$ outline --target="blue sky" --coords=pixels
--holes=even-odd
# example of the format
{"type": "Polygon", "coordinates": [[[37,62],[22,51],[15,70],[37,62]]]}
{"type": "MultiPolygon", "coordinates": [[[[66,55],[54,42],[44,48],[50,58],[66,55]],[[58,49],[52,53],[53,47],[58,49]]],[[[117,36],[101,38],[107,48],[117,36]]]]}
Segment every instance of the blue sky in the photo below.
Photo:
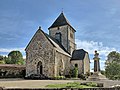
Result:
{"type": "Polygon", "coordinates": [[[63,9],[64,13],[67,18],[71,24],[76,30],[76,40],[77,48],[82,48],[89,52],[91,61],[91,68],[93,68],[93,62],[92,57],[93,59],[94,50],[98,50],[100,54],[101,62],[101,69],[104,69],[104,63],[106,59],[107,54],[111,51],[115,50],[119,52],[120,50],[120,37],[119,39],[120,33],[120,0],[0,0],[0,50],[0,54],[2,55],[6,55],[12,50],[20,50],[23,54],[25,56],[24,50],[27,45],[39,26],[41,26],[43,30],[44,31],[48,33],[48,27],[51,25],[61,12],[63,7],[63,9]]]}

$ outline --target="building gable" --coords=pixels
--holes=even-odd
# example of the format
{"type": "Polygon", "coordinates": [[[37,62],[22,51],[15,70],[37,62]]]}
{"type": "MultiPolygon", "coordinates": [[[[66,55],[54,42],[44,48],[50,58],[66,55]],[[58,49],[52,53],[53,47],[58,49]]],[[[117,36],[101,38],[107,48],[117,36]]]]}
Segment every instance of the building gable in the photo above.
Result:
{"type": "Polygon", "coordinates": [[[47,42],[48,43],[54,47],[55,47],[53,43],[52,43],[41,29],[38,29],[36,33],[35,33],[33,37],[27,46],[25,50],[26,51],[30,49],[37,47],[35,46],[39,44],[39,48],[47,42]],[[33,43],[33,42],[37,44],[35,45],[32,45],[33,43]],[[32,48],[31,45],[34,46],[32,48]],[[30,47],[30,48],[29,49],[29,47],[30,47]]]}

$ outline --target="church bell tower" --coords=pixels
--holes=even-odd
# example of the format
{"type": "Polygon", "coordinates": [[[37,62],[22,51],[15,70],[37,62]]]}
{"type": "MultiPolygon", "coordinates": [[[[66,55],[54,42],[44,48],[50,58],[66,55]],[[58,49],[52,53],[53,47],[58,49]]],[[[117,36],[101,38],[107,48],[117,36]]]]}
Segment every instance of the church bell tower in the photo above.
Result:
{"type": "Polygon", "coordinates": [[[54,22],[48,29],[49,29],[49,35],[53,37],[54,38],[60,42],[58,43],[61,43],[67,51],[71,54],[72,54],[72,52],[76,49],[75,38],[75,34],[76,30],[72,27],[64,15],[63,12],[62,12],[54,22]]]}

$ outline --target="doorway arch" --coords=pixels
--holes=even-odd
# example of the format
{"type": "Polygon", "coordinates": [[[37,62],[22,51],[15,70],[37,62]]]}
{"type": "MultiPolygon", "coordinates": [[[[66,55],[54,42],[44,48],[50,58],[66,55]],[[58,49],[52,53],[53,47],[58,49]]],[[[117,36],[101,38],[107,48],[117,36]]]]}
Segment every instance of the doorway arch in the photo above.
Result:
{"type": "Polygon", "coordinates": [[[37,74],[43,74],[43,69],[42,62],[40,60],[37,65],[37,74]]]}

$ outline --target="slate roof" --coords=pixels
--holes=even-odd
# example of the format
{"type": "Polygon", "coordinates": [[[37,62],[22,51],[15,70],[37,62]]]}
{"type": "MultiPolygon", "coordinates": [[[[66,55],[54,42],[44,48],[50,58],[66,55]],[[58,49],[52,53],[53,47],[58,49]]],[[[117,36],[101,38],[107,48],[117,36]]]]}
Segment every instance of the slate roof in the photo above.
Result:
{"type": "Polygon", "coordinates": [[[66,55],[70,56],[70,54],[63,46],[59,41],[54,38],[50,36],[46,33],[43,32],[50,42],[56,47],[57,51],[66,55]]]}
{"type": "Polygon", "coordinates": [[[86,52],[86,51],[82,49],[77,49],[79,50],[75,50],[73,51],[71,61],[74,60],[84,60],[85,54],[89,52],[86,52]]]}
{"type": "Polygon", "coordinates": [[[64,15],[63,12],[62,12],[55,21],[48,29],[61,26],[65,25],[69,25],[72,29],[73,28],[74,32],[76,30],[72,27],[69,22],[64,15]]]}

